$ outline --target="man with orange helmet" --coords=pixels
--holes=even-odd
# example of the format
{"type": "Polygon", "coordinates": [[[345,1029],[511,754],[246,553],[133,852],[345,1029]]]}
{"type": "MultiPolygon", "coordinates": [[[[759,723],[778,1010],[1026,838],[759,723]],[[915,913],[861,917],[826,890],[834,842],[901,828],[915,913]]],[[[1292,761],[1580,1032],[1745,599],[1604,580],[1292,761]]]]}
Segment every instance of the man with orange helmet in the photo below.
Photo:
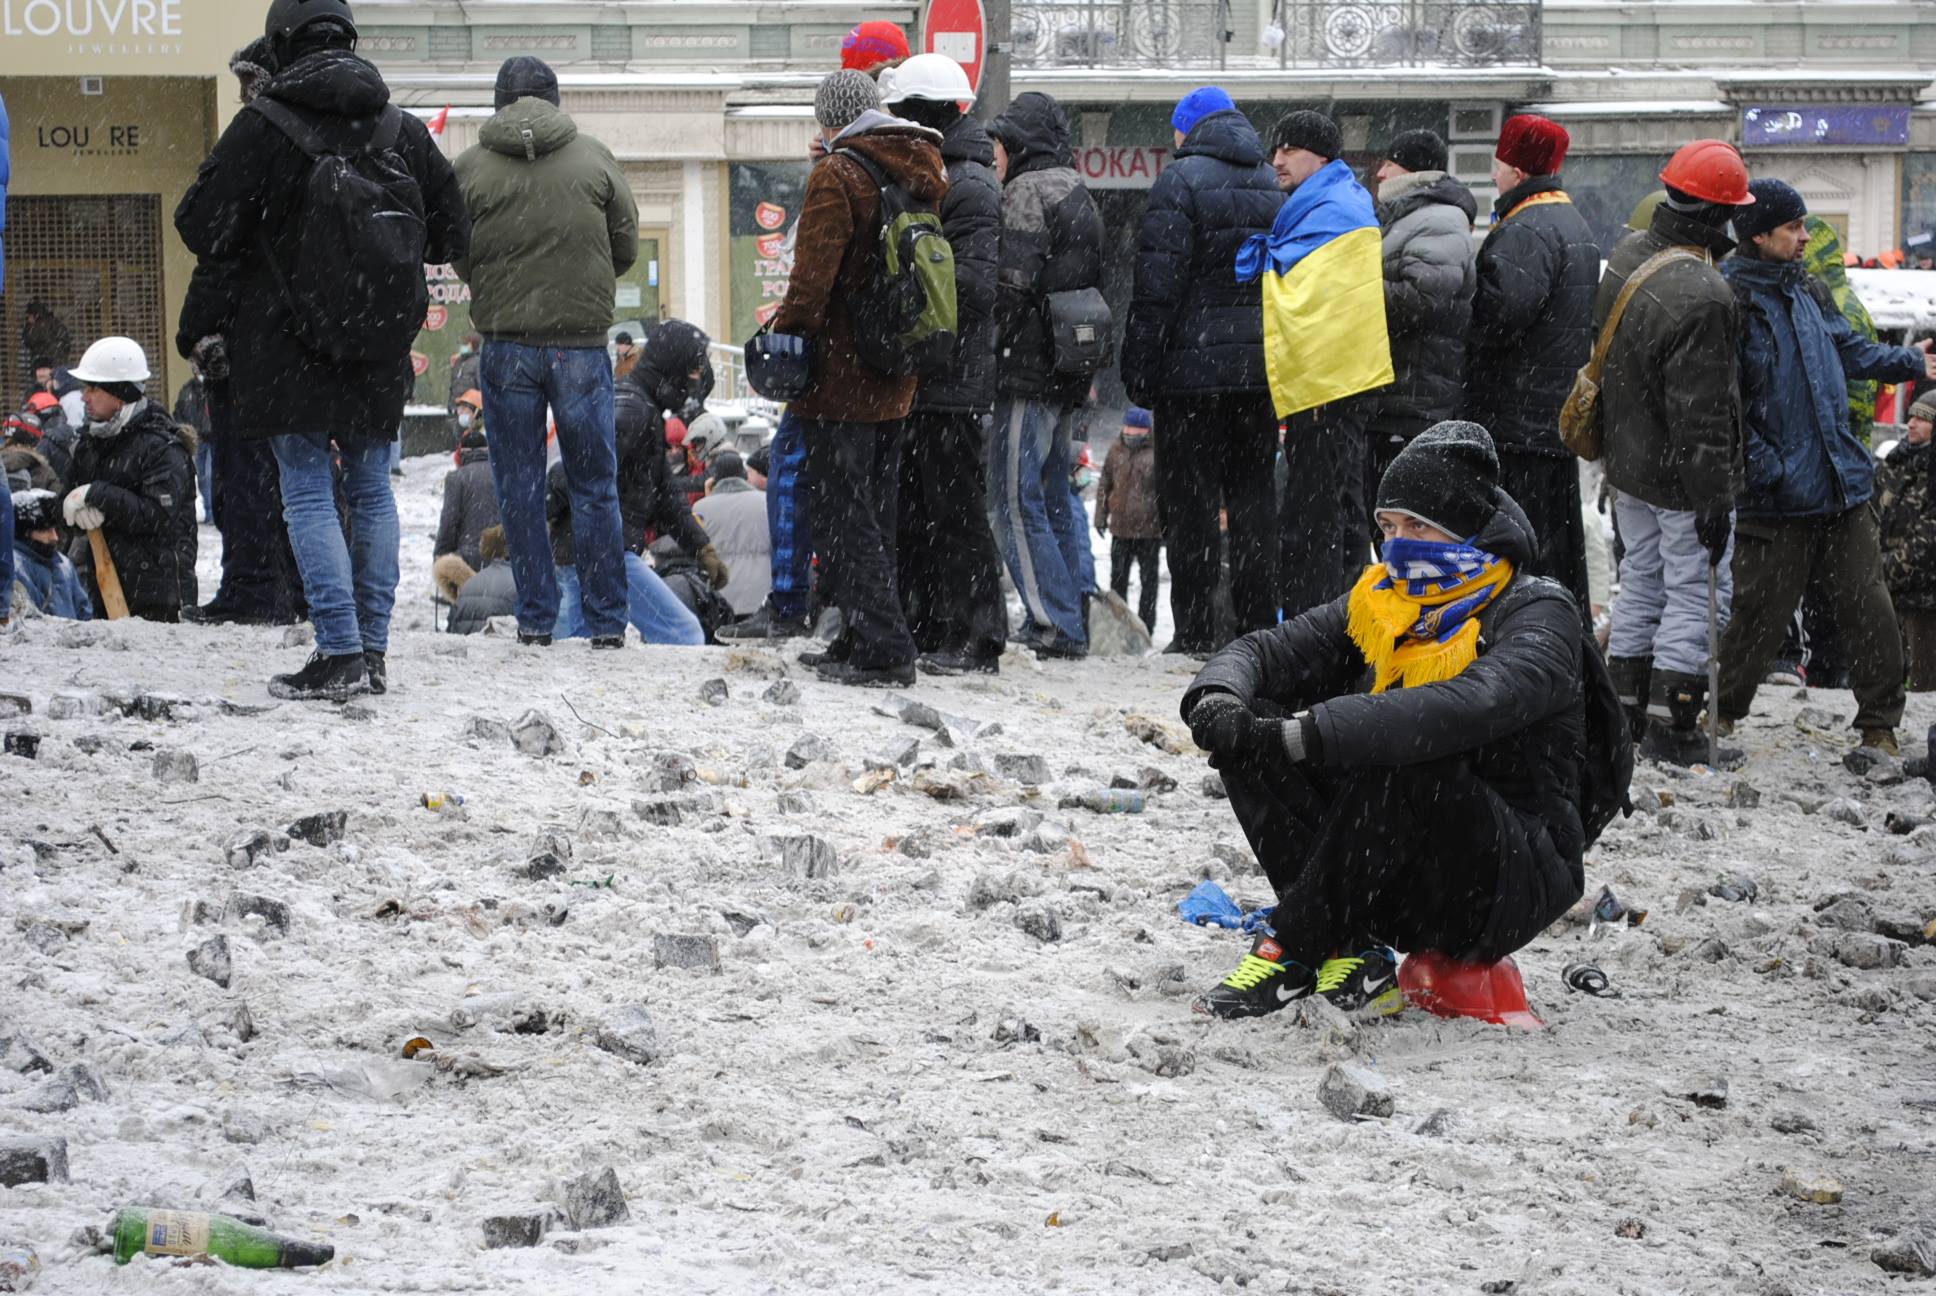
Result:
{"type": "Polygon", "coordinates": [[[1707,739],[1698,726],[1707,701],[1709,572],[1717,573],[1720,617],[1726,619],[1731,593],[1732,510],[1741,482],[1741,400],[1737,356],[1740,322],[1736,298],[1714,263],[1734,248],[1726,227],[1739,208],[1754,204],[1740,153],[1723,141],[1701,139],[1679,150],[1660,175],[1667,191],[1645,230],[1629,234],[1614,248],[1599,288],[1594,324],[1603,326],[1628,279],[1647,267],[1611,339],[1601,383],[1605,475],[1619,495],[1615,515],[1625,547],[1608,648],[1611,672],[1644,754],[1683,765],[1707,758],[1707,739]]]}

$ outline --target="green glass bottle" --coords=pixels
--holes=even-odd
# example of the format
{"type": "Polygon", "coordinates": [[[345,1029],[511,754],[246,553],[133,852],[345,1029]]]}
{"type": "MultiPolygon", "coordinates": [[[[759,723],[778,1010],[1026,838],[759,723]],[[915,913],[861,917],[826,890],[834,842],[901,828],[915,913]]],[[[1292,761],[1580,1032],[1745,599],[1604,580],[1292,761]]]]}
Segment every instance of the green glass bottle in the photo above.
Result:
{"type": "Polygon", "coordinates": [[[137,1254],[160,1256],[212,1256],[240,1268],[290,1268],[324,1264],[334,1257],[334,1246],[293,1240],[225,1215],[134,1206],[121,1209],[113,1221],[116,1263],[125,1264],[137,1254]]]}

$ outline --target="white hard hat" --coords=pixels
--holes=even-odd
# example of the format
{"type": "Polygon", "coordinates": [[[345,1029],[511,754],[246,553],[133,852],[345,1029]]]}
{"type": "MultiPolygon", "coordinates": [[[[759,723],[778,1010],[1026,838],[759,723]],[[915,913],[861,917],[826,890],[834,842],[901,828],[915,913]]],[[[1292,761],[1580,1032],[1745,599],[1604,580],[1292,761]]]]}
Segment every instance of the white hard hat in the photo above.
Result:
{"type": "Polygon", "coordinates": [[[111,336],[102,338],[88,347],[79,364],[70,371],[72,377],[82,382],[97,385],[111,383],[145,383],[151,376],[145,354],[139,343],[128,337],[111,336]]]}
{"type": "Polygon", "coordinates": [[[923,53],[912,57],[882,74],[882,103],[892,106],[908,99],[964,103],[972,102],[975,94],[961,65],[950,57],[936,53],[923,53]]]}

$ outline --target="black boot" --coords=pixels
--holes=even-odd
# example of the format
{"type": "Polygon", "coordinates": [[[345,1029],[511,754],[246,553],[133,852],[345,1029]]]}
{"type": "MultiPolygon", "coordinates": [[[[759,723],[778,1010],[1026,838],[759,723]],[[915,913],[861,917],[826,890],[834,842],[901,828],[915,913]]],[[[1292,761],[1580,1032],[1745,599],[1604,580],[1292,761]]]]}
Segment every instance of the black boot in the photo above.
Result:
{"type": "Polygon", "coordinates": [[[285,700],[321,700],[344,702],[351,696],[369,692],[364,653],[358,652],[328,657],[320,652],[313,653],[301,671],[272,678],[267,689],[273,697],[285,700]]]}
{"type": "Polygon", "coordinates": [[[374,695],[382,695],[387,693],[387,675],[386,652],[366,649],[364,653],[365,671],[369,692],[374,695]]]}
{"type": "MultiPolygon", "coordinates": [[[[1710,754],[1708,735],[1703,727],[1709,690],[1705,676],[1662,670],[1653,673],[1649,699],[1649,724],[1638,753],[1643,757],[1682,766],[1708,763],[1710,754]]],[[[1737,748],[1717,748],[1714,764],[1723,769],[1738,767],[1744,754],[1737,748]]]]}
{"type": "Polygon", "coordinates": [[[1631,737],[1635,743],[1641,742],[1646,735],[1648,724],[1647,716],[1653,661],[1653,657],[1609,657],[1607,661],[1608,669],[1629,724],[1631,737]]]}

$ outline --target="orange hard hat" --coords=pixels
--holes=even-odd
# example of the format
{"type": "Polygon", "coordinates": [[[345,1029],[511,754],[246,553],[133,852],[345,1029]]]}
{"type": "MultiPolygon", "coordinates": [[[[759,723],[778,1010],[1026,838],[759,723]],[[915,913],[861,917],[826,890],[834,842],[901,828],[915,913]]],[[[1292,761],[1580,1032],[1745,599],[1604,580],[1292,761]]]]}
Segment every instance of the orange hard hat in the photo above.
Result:
{"type": "Polygon", "coordinates": [[[470,389],[461,394],[457,399],[457,404],[467,404],[481,411],[483,403],[482,393],[477,389],[470,389]]]}
{"type": "Polygon", "coordinates": [[[59,405],[58,399],[50,393],[39,391],[29,396],[26,402],[26,407],[30,412],[41,413],[59,405]]]}
{"type": "Polygon", "coordinates": [[[1710,203],[1738,206],[1752,205],[1756,200],[1750,191],[1747,167],[1738,149],[1725,141],[1714,139],[1692,141],[1676,152],[1659,175],[1660,180],[1670,188],[1710,203]]]}

